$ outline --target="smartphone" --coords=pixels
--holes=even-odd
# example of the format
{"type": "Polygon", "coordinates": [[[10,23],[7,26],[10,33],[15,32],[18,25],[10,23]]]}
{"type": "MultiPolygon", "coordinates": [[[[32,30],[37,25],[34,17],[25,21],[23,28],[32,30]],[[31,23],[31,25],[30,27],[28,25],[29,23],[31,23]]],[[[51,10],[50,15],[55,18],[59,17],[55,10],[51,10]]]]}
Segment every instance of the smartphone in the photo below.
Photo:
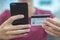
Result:
{"type": "Polygon", "coordinates": [[[39,15],[35,15],[31,17],[31,26],[38,26],[43,25],[47,17],[48,19],[50,16],[50,14],[41,14],[39,15]]]}
{"type": "Polygon", "coordinates": [[[19,2],[21,3],[11,3],[10,6],[11,16],[18,15],[24,15],[24,18],[17,20],[16,20],[11,24],[15,25],[19,25],[22,24],[20,25],[27,24],[28,24],[28,3],[24,2],[19,2]]]}

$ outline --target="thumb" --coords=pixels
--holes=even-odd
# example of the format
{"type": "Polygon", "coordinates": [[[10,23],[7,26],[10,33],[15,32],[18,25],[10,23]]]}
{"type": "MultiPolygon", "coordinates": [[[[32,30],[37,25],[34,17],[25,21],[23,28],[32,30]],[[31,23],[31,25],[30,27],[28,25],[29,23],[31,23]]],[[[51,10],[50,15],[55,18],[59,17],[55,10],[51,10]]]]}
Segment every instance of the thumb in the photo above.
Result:
{"type": "Polygon", "coordinates": [[[10,24],[15,20],[24,18],[24,15],[15,15],[17,16],[13,16],[9,18],[9,19],[4,22],[4,24],[10,24]]]}

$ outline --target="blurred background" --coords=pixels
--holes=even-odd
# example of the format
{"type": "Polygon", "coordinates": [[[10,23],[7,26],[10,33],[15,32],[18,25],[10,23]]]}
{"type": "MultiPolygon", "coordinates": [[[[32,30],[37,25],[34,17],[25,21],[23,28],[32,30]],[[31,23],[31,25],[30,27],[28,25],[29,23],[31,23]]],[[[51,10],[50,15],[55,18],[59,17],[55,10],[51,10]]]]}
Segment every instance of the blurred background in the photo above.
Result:
{"type": "MultiPolygon", "coordinates": [[[[51,11],[51,14],[52,12],[55,16],[60,18],[60,0],[34,0],[33,3],[34,7],[39,8],[37,9],[47,10],[51,11]]],[[[16,0],[0,0],[0,15],[3,11],[4,12],[5,9],[10,10],[10,8],[9,4],[12,2],[19,2],[16,0]]],[[[54,37],[50,35],[48,35],[48,40],[59,40],[59,39],[54,37]]]]}
{"type": "MultiPolygon", "coordinates": [[[[60,5],[60,0],[34,0],[33,3],[34,7],[44,10],[48,10],[52,12],[52,13],[58,17],[60,17],[59,14],[60,16],[60,7],[59,3],[60,5]]],[[[6,9],[10,10],[9,6],[10,8],[9,4],[12,2],[18,2],[18,0],[0,0],[0,15],[1,13],[1,12],[5,10],[6,9]]]]}

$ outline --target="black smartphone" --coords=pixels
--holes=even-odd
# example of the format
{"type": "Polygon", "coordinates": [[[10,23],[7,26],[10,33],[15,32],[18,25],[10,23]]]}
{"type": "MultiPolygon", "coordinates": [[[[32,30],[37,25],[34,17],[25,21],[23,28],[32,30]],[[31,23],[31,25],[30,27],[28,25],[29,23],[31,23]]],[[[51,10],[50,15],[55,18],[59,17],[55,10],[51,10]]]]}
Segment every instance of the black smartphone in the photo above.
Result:
{"type": "Polygon", "coordinates": [[[20,14],[24,15],[24,18],[22,19],[16,20],[11,24],[15,25],[19,25],[22,24],[20,25],[28,24],[28,3],[25,2],[21,3],[23,2],[19,3],[11,3],[10,6],[11,16],[18,15],[22,15],[20,14]]]}

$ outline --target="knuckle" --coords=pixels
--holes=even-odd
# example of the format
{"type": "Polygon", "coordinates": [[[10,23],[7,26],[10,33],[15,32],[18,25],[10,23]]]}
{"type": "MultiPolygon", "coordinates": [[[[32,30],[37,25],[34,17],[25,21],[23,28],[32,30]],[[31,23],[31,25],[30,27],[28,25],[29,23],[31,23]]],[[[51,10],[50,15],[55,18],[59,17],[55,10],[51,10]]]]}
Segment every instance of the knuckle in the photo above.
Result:
{"type": "Polygon", "coordinates": [[[5,31],[7,31],[11,28],[9,27],[4,27],[3,30],[5,31]]]}
{"type": "Polygon", "coordinates": [[[10,20],[14,20],[14,17],[10,17],[10,20]]]}
{"type": "Polygon", "coordinates": [[[7,27],[5,27],[2,29],[6,31],[7,29],[7,27]]]}

